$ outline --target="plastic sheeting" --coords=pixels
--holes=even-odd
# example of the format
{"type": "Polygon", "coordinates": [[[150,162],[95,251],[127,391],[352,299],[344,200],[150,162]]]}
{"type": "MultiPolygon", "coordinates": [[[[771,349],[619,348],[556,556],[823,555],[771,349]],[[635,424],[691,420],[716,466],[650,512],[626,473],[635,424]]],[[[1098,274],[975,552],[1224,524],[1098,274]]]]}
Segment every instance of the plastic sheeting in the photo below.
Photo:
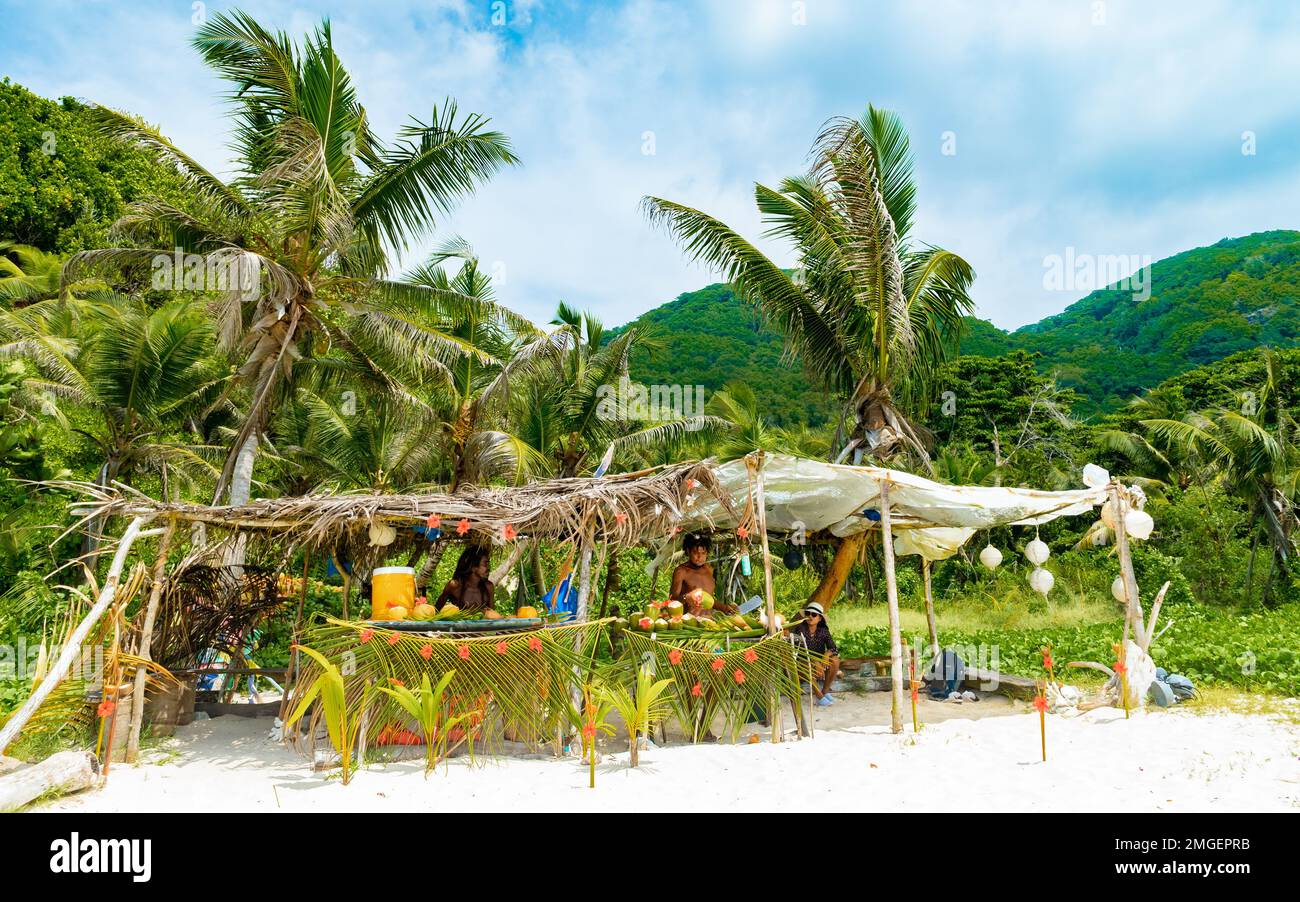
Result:
{"type": "MultiPolygon", "coordinates": [[[[840,465],[774,454],[767,459],[764,469],[768,530],[775,532],[810,534],[824,529],[839,537],[878,527],[880,482],[888,478],[890,486],[891,523],[908,554],[921,554],[934,561],[953,555],[977,530],[1006,525],[1039,525],[1060,517],[1088,514],[1106,500],[1105,484],[1069,491],[1042,491],[1033,489],[946,485],[909,473],[881,468],[840,465]]],[[[718,465],[714,472],[726,492],[734,499],[737,511],[742,510],[752,488],[744,459],[718,465]]],[[[715,499],[701,497],[698,506],[690,510],[686,526],[711,524],[715,528],[735,527],[735,521],[715,499]]]]}

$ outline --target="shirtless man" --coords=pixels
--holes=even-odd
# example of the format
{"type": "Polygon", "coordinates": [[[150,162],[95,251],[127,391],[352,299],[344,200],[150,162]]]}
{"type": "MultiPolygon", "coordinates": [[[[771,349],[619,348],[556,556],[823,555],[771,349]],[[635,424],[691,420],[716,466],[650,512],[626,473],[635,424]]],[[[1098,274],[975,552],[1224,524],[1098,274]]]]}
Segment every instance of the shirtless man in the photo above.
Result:
{"type": "MultiPolygon", "coordinates": [[[[673,571],[669,599],[681,602],[688,613],[697,616],[703,612],[698,602],[690,594],[698,589],[716,596],[716,583],[711,566],[708,561],[711,544],[707,536],[700,534],[688,534],[684,540],[683,547],[687,560],[673,571]]],[[[713,610],[725,613],[733,613],[735,608],[716,599],[713,610]]]]}

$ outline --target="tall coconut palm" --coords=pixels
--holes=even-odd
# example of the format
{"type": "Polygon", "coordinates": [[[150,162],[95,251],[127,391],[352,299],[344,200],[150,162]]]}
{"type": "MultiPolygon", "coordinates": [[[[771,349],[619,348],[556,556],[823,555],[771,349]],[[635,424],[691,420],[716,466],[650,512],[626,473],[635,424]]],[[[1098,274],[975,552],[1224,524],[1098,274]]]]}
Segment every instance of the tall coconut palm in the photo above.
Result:
{"type": "Polygon", "coordinates": [[[360,348],[362,338],[372,345],[371,368],[378,377],[392,361],[414,362],[422,368],[440,370],[467,353],[462,341],[413,324],[411,308],[458,300],[427,286],[412,286],[383,280],[390,252],[399,251],[500,168],[518,162],[506,138],[479,115],[461,115],[452,101],[434,109],[428,121],[413,120],[390,145],[376,137],[349,75],[335,54],[328,20],[298,44],[283,32],[272,33],[245,13],[216,14],[200,27],[193,43],[205,62],[230,83],[236,176],[225,182],[150,127],[126,115],[101,108],[94,113],[106,133],[143,148],[181,174],[190,192],[185,210],[157,198],[135,203],[115,228],[136,244],[75,255],[65,278],[94,266],[150,267],[177,251],[201,255],[204,265],[227,277],[220,296],[216,309],[219,339],[226,348],[239,348],[244,360],[238,375],[250,391],[246,414],[217,481],[216,499],[228,488],[233,504],[247,499],[256,445],[276,403],[289,396],[295,361],[321,347],[360,348]]]}
{"type": "MultiPolygon", "coordinates": [[[[860,119],[839,118],[829,121],[814,144],[809,174],[783,180],[778,191],[757,183],[754,198],[768,228],[766,236],[792,243],[798,258],[795,271],[787,272],[729,226],[706,213],[672,201],[650,197],[642,202],[651,220],[668,228],[691,256],[722,272],[742,299],[756,306],[767,322],[783,334],[788,355],[798,358],[813,380],[846,404],[835,449],[837,460],[871,458],[884,462],[906,449],[925,459],[928,433],[899,409],[925,396],[941,362],[953,351],[965,316],[973,308],[968,292],[974,274],[968,262],[950,251],[916,242],[911,235],[917,191],[906,131],[897,115],[871,106],[860,119]]],[[[825,606],[837,595],[866,537],[863,533],[839,542],[834,563],[813,597],[825,606]]]]}
{"type": "Polygon", "coordinates": [[[798,257],[796,269],[788,273],[728,225],[705,213],[672,201],[650,197],[642,202],[651,220],[670,229],[691,256],[723,272],[742,299],[755,305],[767,322],[783,334],[788,353],[800,360],[813,380],[847,403],[845,418],[853,423],[836,448],[841,458],[886,460],[904,448],[923,455],[927,434],[898,408],[923,396],[939,365],[953,350],[965,315],[974,308],[967,292],[974,275],[968,263],[953,252],[915,242],[911,235],[916,191],[907,134],[896,114],[870,107],[861,119],[832,119],[814,143],[812,169],[806,176],[783,179],[778,191],[756,184],[755,200],[768,229],[766,236],[791,242],[798,257]]]}

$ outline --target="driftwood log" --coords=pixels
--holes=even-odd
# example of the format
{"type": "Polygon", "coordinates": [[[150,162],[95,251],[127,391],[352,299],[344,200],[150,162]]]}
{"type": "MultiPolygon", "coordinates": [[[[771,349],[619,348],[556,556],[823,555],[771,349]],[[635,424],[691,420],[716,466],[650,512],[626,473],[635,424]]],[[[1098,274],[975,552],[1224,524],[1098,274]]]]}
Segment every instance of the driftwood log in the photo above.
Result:
{"type": "Polygon", "coordinates": [[[75,792],[95,786],[99,778],[99,762],[92,752],[84,751],[66,751],[57,753],[38,763],[8,772],[0,780],[0,811],[11,811],[22,807],[50,792],[65,794],[75,792]]]}

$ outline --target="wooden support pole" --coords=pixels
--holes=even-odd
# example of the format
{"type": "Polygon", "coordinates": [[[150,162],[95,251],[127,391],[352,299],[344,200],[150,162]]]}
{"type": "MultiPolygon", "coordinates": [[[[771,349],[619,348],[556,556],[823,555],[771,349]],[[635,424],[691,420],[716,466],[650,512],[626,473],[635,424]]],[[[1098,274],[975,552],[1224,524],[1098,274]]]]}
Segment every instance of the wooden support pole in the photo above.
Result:
{"type": "Polygon", "coordinates": [[[19,734],[32,716],[69,672],[75,661],[81,657],[82,646],[94,625],[111,605],[116,595],[127,556],[135,541],[143,535],[157,534],[143,532],[143,527],[151,521],[155,514],[136,516],[123,533],[97,601],[68,639],[59,657],[46,676],[27,700],[0,729],[0,754],[4,751],[19,734]]]}
{"type": "Polygon", "coordinates": [[[1119,484],[1113,481],[1110,487],[1110,497],[1114,507],[1116,522],[1116,545],[1126,598],[1125,642],[1131,626],[1136,643],[1141,647],[1145,642],[1145,625],[1140,603],[1139,589],[1133,567],[1129,542],[1126,530],[1125,503],[1121,496],[1119,484]]]}
{"type": "Polygon", "coordinates": [[[926,608],[931,646],[931,660],[941,655],[937,632],[937,624],[932,595],[931,572],[931,563],[927,558],[922,557],[923,582],[926,608]]]}
{"type": "MultiPolygon", "coordinates": [[[[773,636],[777,634],[775,599],[770,550],[766,522],[765,487],[765,454],[760,450],[755,453],[755,502],[756,527],[758,531],[764,571],[765,603],[768,636],[773,636]]],[[[772,743],[781,742],[783,733],[782,714],[778,697],[773,697],[769,705],[769,718],[772,728],[772,743]]]]}
{"type": "Polygon", "coordinates": [[[888,607],[890,639],[892,704],[891,729],[893,733],[901,733],[903,729],[902,719],[903,697],[903,673],[897,585],[888,486],[888,478],[880,482],[881,523],[888,607]]]}
{"type": "MultiPolygon", "coordinates": [[[[165,580],[167,558],[176,528],[176,520],[170,519],[161,539],[151,578],[152,582],[136,656],[143,661],[151,661],[151,642],[165,580]]],[[[148,669],[142,664],[138,664],[135,672],[125,761],[133,765],[138,757],[145,702],[145,693],[148,669]]]]}

